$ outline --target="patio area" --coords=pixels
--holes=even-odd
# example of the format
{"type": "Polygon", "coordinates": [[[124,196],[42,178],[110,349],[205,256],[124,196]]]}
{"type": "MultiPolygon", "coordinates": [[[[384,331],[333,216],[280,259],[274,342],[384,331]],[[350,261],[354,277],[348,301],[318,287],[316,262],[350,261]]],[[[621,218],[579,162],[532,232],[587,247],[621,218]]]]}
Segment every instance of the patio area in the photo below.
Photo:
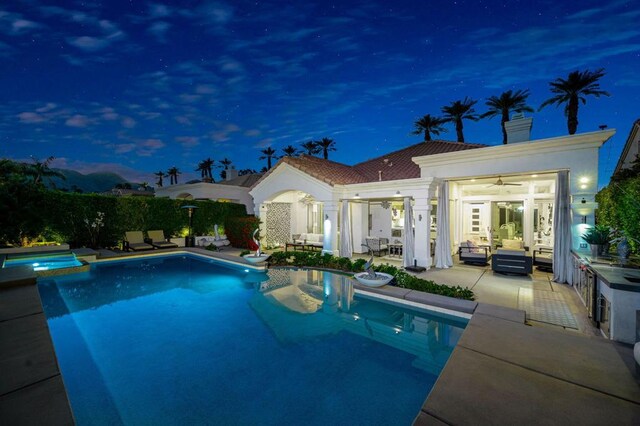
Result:
{"type": "MultiPolygon", "coordinates": [[[[554,328],[579,333],[590,336],[601,336],[600,331],[591,324],[587,316],[586,307],[583,305],[573,287],[565,284],[558,284],[552,281],[553,274],[534,269],[532,274],[527,276],[513,275],[504,275],[492,272],[490,264],[485,266],[474,266],[461,263],[454,255],[454,267],[447,269],[432,268],[415,276],[433,281],[439,284],[456,285],[474,290],[476,301],[508,308],[527,311],[527,323],[533,326],[554,328]]],[[[393,256],[374,257],[375,264],[387,263],[399,267],[403,259],[393,256]]],[[[364,255],[354,255],[354,258],[369,258],[364,255]]]]}

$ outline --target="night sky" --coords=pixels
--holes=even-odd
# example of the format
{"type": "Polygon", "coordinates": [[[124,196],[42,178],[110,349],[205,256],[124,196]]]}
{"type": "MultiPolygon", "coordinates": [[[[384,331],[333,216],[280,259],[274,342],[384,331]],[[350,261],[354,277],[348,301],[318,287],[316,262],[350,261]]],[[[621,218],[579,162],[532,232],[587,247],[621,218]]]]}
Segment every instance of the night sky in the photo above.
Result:
{"type": "MultiPolygon", "coordinates": [[[[415,120],[425,114],[439,115],[442,106],[467,96],[480,100],[475,109],[482,114],[486,97],[511,89],[531,89],[529,104],[535,108],[532,138],[536,139],[568,134],[562,106],[536,110],[550,96],[548,82],[576,70],[606,68],[600,87],[612,93],[610,98],[590,98],[580,108],[578,133],[596,130],[601,123],[617,129],[617,135],[601,149],[600,183],[607,182],[638,111],[640,80],[640,2],[624,1],[348,1],[183,1],[179,2],[7,0],[0,3],[0,157],[19,159],[58,157],[54,165],[83,172],[114,171],[133,181],[155,182],[152,172],[176,166],[182,171],[181,182],[196,176],[195,165],[206,157],[231,159],[237,169],[264,167],[259,150],[271,145],[275,149],[327,136],[338,144],[330,159],[351,164],[419,142],[422,137],[410,135],[415,120]]],[[[500,121],[499,117],[464,124],[467,142],[501,144],[500,121]]],[[[455,130],[450,124],[442,139],[455,140],[455,130]]]]}

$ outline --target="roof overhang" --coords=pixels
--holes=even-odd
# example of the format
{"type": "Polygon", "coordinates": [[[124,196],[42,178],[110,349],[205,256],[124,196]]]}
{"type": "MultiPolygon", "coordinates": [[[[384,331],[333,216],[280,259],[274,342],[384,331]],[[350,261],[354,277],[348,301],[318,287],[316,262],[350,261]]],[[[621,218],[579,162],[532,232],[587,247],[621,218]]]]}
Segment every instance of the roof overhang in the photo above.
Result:
{"type": "Polygon", "coordinates": [[[578,150],[598,148],[615,134],[615,129],[608,130],[531,141],[490,147],[417,157],[411,159],[423,169],[426,168],[475,163],[480,162],[505,160],[534,154],[538,155],[543,154],[558,155],[562,153],[573,152],[578,150]]]}

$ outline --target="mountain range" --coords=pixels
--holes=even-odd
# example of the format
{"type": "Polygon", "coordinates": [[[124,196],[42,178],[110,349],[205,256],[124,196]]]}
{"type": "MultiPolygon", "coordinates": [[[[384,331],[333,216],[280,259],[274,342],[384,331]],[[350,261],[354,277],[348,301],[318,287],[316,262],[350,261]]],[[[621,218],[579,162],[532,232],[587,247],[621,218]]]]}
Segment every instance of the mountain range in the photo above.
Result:
{"type": "MultiPolygon", "coordinates": [[[[73,170],[67,169],[52,169],[61,174],[67,179],[55,178],[51,178],[51,185],[58,189],[66,189],[72,191],[78,189],[85,193],[90,192],[94,192],[98,193],[110,190],[117,184],[127,183],[127,180],[115,173],[106,172],[83,174],[73,170]]],[[[133,188],[137,187],[137,184],[132,184],[133,188]]]]}

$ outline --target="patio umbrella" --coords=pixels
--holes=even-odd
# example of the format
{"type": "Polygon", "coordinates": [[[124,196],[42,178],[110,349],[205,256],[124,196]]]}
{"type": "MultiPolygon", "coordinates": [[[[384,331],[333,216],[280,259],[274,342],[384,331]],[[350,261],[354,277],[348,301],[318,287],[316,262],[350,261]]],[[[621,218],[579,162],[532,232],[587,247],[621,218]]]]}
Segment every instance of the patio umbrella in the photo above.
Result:
{"type": "Polygon", "coordinates": [[[415,244],[415,237],[413,231],[413,211],[410,197],[404,197],[404,226],[403,257],[403,266],[413,266],[414,262],[415,244]]]}
{"type": "Polygon", "coordinates": [[[449,190],[448,181],[443,181],[440,185],[438,189],[437,220],[437,228],[435,248],[435,264],[436,268],[448,268],[453,266],[453,260],[451,255],[450,234],[449,196],[449,190]]]}
{"type": "Polygon", "coordinates": [[[345,257],[352,257],[352,244],[351,227],[351,223],[349,211],[349,204],[348,200],[342,200],[341,223],[340,230],[341,228],[340,249],[340,256],[345,257]]]}
{"type": "Polygon", "coordinates": [[[554,281],[561,283],[567,282],[568,284],[572,284],[572,266],[571,251],[572,243],[569,180],[568,171],[559,171],[557,175],[556,189],[554,209],[554,236],[553,261],[554,281]]]}

